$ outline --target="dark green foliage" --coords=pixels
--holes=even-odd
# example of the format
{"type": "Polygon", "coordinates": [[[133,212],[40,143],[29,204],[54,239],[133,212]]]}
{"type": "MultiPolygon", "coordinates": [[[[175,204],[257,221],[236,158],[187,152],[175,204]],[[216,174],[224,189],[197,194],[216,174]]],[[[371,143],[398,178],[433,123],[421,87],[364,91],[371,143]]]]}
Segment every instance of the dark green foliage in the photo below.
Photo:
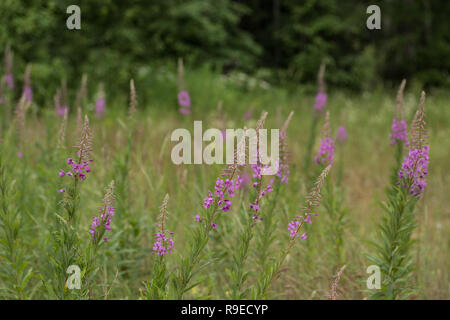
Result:
{"type": "Polygon", "coordinates": [[[207,0],[166,0],[98,1],[80,0],[75,2],[67,0],[5,0],[0,3],[0,46],[1,53],[9,44],[14,52],[14,70],[16,81],[16,96],[20,93],[24,69],[27,62],[33,63],[32,76],[35,98],[40,103],[53,103],[45,93],[51,87],[55,92],[62,78],[68,79],[69,101],[73,101],[75,88],[83,72],[89,74],[90,93],[94,92],[99,81],[104,82],[109,93],[122,92],[130,78],[144,74],[149,65],[156,66],[171,60],[174,68],[177,57],[184,57],[187,66],[206,64],[224,72],[235,69],[255,74],[271,82],[289,80],[314,85],[316,72],[321,62],[327,62],[327,81],[330,85],[355,89],[371,89],[379,77],[397,82],[401,78],[413,78],[428,86],[449,85],[448,77],[450,56],[449,21],[446,16],[450,9],[448,1],[399,1],[364,3],[360,1],[314,0],[301,1],[207,0]],[[366,9],[369,4],[378,4],[381,9],[381,30],[367,30],[366,25],[366,9]],[[66,7],[75,3],[81,7],[81,30],[68,30],[66,26],[66,7]]]}

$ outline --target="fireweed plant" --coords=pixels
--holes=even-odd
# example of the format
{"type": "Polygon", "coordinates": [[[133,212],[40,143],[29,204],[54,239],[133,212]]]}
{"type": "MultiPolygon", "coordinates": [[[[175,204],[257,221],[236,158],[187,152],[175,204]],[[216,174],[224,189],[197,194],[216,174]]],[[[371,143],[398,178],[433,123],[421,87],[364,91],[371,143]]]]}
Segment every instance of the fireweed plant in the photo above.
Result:
{"type": "Polygon", "coordinates": [[[170,232],[167,228],[168,211],[167,209],[169,196],[167,193],[160,208],[160,214],[158,217],[158,221],[156,225],[157,231],[154,235],[153,253],[156,257],[156,260],[153,266],[153,270],[150,281],[144,282],[145,290],[140,290],[141,294],[141,298],[152,300],[157,300],[166,299],[168,294],[167,287],[169,279],[166,270],[167,270],[165,257],[173,253],[174,247],[173,232],[170,232]]]}
{"type": "Polygon", "coordinates": [[[79,237],[79,216],[78,209],[80,198],[80,189],[82,185],[91,171],[91,166],[92,160],[90,156],[92,149],[92,136],[88,118],[86,115],[79,143],[73,147],[77,150],[75,158],[68,157],[64,168],[59,170],[56,174],[63,180],[62,187],[54,191],[62,194],[62,199],[60,205],[63,214],[55,213],[56,219],[56,228],[53,232],[53,251],[49,255],[52,271],[48,276],[49,278],[43,280],[50,296],[61,299],[72,298],[77,291],[67,289],[67,268],[71,265],[78,265],[82,264],[81,251],[79,237]]]}
{"type": "Polygon", "coordinates": [[[101,82],[98,87],[97,96],[95,102],[95,113],[97,118],[104,118],[106,109],[106,98],[104,90],[103,85],[101,82]]]}
{"type": "Polygon", "coordinates": [[[179,112],[184,115],[189,115],[191,112],[191,101],[189,93],[186,88],[185,82],[184,79],[184,69],[183,60],[179,57],[178,64],[178,96],[177,96],[179,108],[179,112]]]}
{"type": "Polygon", "coordinates": [[[327,100],[326,88],[325,77],[324,79],[326,64],[322,63],[319,70],[317,78],[317,82],[318,92],[315,98],[315,103],[312,110],[313,114],[310,132],[306,149],[305,158],[303,163],[305,173],[308,173],[310,165],[312,158],[313,147],[316,139],[317,133],[317,127],[321,118],[325,112],[325,107],[327,100]]]}
{"type": "Polygon", "coordinates": [[[262,272],[267,265],[268,261],[272,255],[272,246],[275,239],[275,234],[277,227],[277,220],[275,216],[275,211],[284,185],[288,184],[290,172],[289,165],[289,158],[290,156],[287,141],[287,130],[290,122],[293,116],[293,112],[291,112],[280,130],[280,151],[279,168],[277,172],[274,176],[274,181],[271,186],[273,190],[267,206],[267,211],[263,218],[262,227],[258,228],[258,237],[256,242],[257,260],[262,272]]]}
{"type": "Polygon", "coordinates": [[[269,289],[276,278],[278,278],[281,270],[292,248],[299,238],[303,240],[307,240],[307,235],[304,231],[300,236],[301,229],[305,222],[312,225],[312,217],[318,214],[312,211],[320,205],[321,195],[321,189],[332,166],[328,165],[322,172],[307,197],[305,205],[300,207],[302,215],[295,216],[289,224],[287,229],[289,233],[289,241],[287,247],[281,251],[275,260],[269,265],[265,269],[258,277],[258,278],[251,290],[251,295],[253,299],[261,299],[266,298],[269,289]]]}
{"type": "MultiPolygon", "coordinates": [[[[197,285],[198,283],[191,285],[192,277],[210,263],[203,252],[209,241],[210,236],[210,232],[218,228],[217,220],[220,215],[229,211],[232,204],[232,199],[240,186],[242,181],[239,174],[246,160],[241,158],[246,153],[240,154],[239,152],[245,144],[245,135],[238,143],[235,151],[233,163],[228,165],[221,175],[216,180],[214,188],[214,192],[208,191],[207,195],[203,202],[203,213],[195,215],[195,220],[199,224],[188,239],[185,257],[180,259],[180,265],[176,273],[172,278],[173,291],[170,295],[178,299],[182,299],[185,293],[197,285]]],[[[268,113],[264,112],[260,119],[256,128],[258,133],[268,113]]],[[[242,270],[246,255],[246,249],[241,252],[241,267],[238,268],[242,270]]],[[[238,284],[243,278],[242,271],[236,271],[237,276],[236,281],[238,284]]],[[[251,240],[245,238],[246,242],[251,240]]]]}
{"type": "Polygon", "coordinates": [[[382,278],[382,288],[372,293],[371,299],[405,299],[417,292],[417,286],[411,283],[414,268],[411,250],[414,241],[410,238],[416,226],[414,214],[417,201],[423,196],[425,190],[429,159],[429,147],[426,134],[425,109],[425,92],[422,92],[419,107],[410,126],[409,150],[396,174],[391,180],[395,181],[386,190],[387,201],[382,205],[386,213],[383,217],[379,226],[378,239],[373,243],[374,249],[374,255],[366,255],[370,261],[380,267],[382,278]]]}
{"type": "MultiPolygon", "coordinates": [[[[264,113],[258,122],[256,128],[256,141],[250,142],[256,144],[256,155],[257,163],[251,165],[253,181],[252,182],[253,193],[252,198],[247,208],[244,206],[240,208],[244,214],[244,229],[240,236],[238,248],[232,255],[233,264],[229,273],[231,280],[231,299],[243,299],[247,296],[249,289],[244,289],[245,282],[249,275],[249,272],[245,271],[245,264],[248,257],[251,241],[254,235],[254,228],[262,222],[266,216],[263,212],[264,197],[268,197],[273,190],[273,181],[268,184],[264,185],[262,171],[264,166],[260,161],[260,131],[263,127],[267,113],[264,113]]],[[[242,184],[242,178],[238,178],[237,184],[242,184]]]]}
{"type": "MultiPolygon", "coordinates": [[[[333,268],[343,264],[345,259],[344,245],[343,242],[347,211],[343,206],[344,198],[343,188],[333,180],[334,177],[330,177],[325,183],[324,192],[325,195],[323,203],[324,210],[328,221],[326,225],[328,229],[326,234],[333,249],[331,254],[333,263],[333,268]]],[[[321,171],[326,165],[331,165],[336,161],[335,156],[335,145],[334,141],[331,137],[331,128],[329,111],[327,112],[321,134],[322,137],[317,155],[315,158],[316,164],[321,171]]],[[[347,138],[347,132],[342,132],[342,128],[338,136],[340,140],[338,144],[339,146],[343,145],[342,140],[347,138]]],[[[339,163],[338,168],[342,170],[341,163],[339,163]]]]}
{"type": "Polygon", "coordinates": [[[392,180],[391,183],[395,183],[397,179],[397,173],[401,166],[403,158],[404,149],[408,147],[409,143],[407,133],[407,124],[404,119],[404,105],[403,94],[406,83],[405,78],[401,83],[397,93],[396,100],[395,110],[391,128],[392,130],[389,135],[390,141],[391,146],[395,147],[395,164],[393,168],[392,180]]]}
{"type": "Polygon", "coordinates": [[[83,252],[80,266],[83,270],[83,274],[81,296],[83,297],[87,295],[91,298],[93,297],[93,289],[95,286],[94,281],[97,273],[100,267],[98,261],[99,253],[103,245],[107,244],[109,240],[109,234],[112,229],[111,225],[116,209],[114,205],[115,200],[114,191],[114,180],[112,180],[106,190],[102,201],[102,205],[98,208],[98,214],[92,218],[92,222],[88,232],[89,232],[91,240],[83,252]]]}

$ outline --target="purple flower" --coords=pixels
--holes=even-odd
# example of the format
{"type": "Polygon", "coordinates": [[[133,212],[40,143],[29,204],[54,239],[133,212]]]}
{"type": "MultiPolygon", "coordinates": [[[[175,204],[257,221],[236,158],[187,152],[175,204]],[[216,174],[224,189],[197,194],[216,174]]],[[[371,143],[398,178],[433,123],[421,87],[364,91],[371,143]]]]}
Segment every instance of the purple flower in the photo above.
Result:
{"type": "MultiPolygon", "coordinates": [[[[97,237],[101,237],[105,231],[105,230],[110,231],[111,231],[111,219],[114,215],[114,213],[115,207],[109,205],[105,205],[105,207],[101,208],[100,207],[101,212],[100,217],[94,216],[93,219],[89,233],[91,234],[93,241],[96,241],[97,237]]],[[[106,236],[103,240],[107,243],[108,239],[106,236]]]]}
{"type": "Polygon", "coordinates": [[[190,97],[188,91],[184,90],[178,93],[178,102],[181,107],[191,108],[191,102],[190,97]]]}
{"type": "Polygon", "coordinates": [[[212,194],[213,193],[209,192],[208,197],[207,196],[204,200],[203,207],[206,207],[204,208],[209,209],[214,200],[212,196],[212,194]]]}
{"type": "MultiPolygon", "coordinates": [[[[297,238],[299,230],[302,224],[298,219],[298,217],[297,217],[288,224],[288,230],[290,233],[290,238],[293,239],[297,238]]],[[[307,234],[305,233],[304,232],[301,236],[301,239],[304,240],[307,238],[307,234]]]]}
{"type": "Polygon", "coordinates": [[[164,233],[160,232],[161,233],[155,233],[155,236],[156,240],[153,246],[153,250],[159,255],[157,256],[161,256],[173,253],[174,243],[173,238],[171,237],[167,237],[164,233]]]}
{"type": "Polygon", "coordinates": [[[296,220],[292,220],[288,225],[288,230],[290,233],[290,238],[296,238],[298,235],[298,230],[301,224],[300,221],[296,220]]]}
{"type": "Polygon", "coordinates": [[[84,160],[80,163],[75,163],[72,158],[68,158],[66,163],[70,166],[72,166],[72,170],[69,170],[65,172],[64,170],[60,170],[59,174],[59,177],[64,177],[65,175],[69,177],[79,178],[81,180],[85,180],[87,176],[85,175],[90,172],[91,172],[91,167],[90,169],[89,163],[93,161],[94,160],[84,160]]]}
{"type": "Polygon", "coordinates": [[[57,112],[58,116],[63,117],[66,111],[68,112],[69,108],[69,106],[60,106],[57,108],[57,112]]]}
{"type": "Polygon", "coordinates": [[[402,142],[404,142],[407,147],[409,145],[407,135],[407,124],[405,120],[400,120],[400,121],[395,118],[393,118],[392,127],[392,131],[389,136],[391,140],[389,144],[394,145],[397,141],[402,142]]]}
{"type": "Polygon", "coordinates": [[[337,132],[336,139],[339,143],[343,144],[347,139],[347,131],[345,127],[343,126],[339,126],[337,132]]]}
{"type": "Polygon", "coordinates": [[[182,107],[178,110],[183,114],[186,115],[190,114],[191,110],[190,111],[191,103],[190,97],[188,91],[184,90],[178,93],[178,104],[182,107]]]}
{"type": "Polygon", "coordinates": [[[211,223],[211,227],[215,229],[219,228],[218,227],[218,225],[214,223],[211,223]]]}
{"type": "Polygon", "coordinates": [[[99,118],[103,117],[105,113],[106,106],[106,102],[104,97],[102,97],[97,99],[96,100],[96,104],[95,108],[96,116],[99,118]]]}
{"type": "Polygon", "coordinates": [[[218,203],[219,208],[226,212],[227,211],[229,211],[232,203],[231,201],[227,199],[222,199],[224,200],[219,200],[218,203]]]}
{"type": "Polygon", "coordinates": [[[18,154],[17,154],[19,158],[22,158],[23,156],[23,152],[18,152],[18,154]]]}
{"type": "Polygon", "coordinates": [[[312,224],[312,223],[311,219],[309,215],[307,215],[305,219],[306,222],[308,222],[308,224],[312,224]]]}
{"type": "Polygon", "coordinates": [[[259,206],[256,200],[255,203],[250,203],[249,205],[250,209],[255,210],[253,211],[258,211],[260,207],[259,206]]]}
{"type": "Polygon", "coordinates": [[[333,163],[334,149],[334,144],[333,139],[332,139],[328,137],[326,138],[321,139],[321,142],[318,153],[318,156],[314,157],[317,164],[323,164],[327,165],[333,163]]]}
{"type": "Polygon", "coordinates": [[[315,99],[314,110],[321,111],[323,111],[326,104],[327,98],[327,94],[322,92],[320,92],[316,95],[315,99]]]}
{"type": "Polygon", "coordinates": [[[401,168],[398,173],[399,178],[401,186],[407,188],[412,195],[420,195],[424,192],[426,185],[426,177],[428,173],[429,153],[429,146],[425,145],[422,149],[416,149],[410,150],[408,156],[404,158],[401,168]]]}
{"type": "Polygon", "coordinates": [[[66,191],[63,189],[59,189],[58,191],[59,193],[63,193],[66,191]]]}
{"type": "MultiPolygon", "coordinates": [[[[214,194],[218,199],[217,203],[219,208],[224,211],[229,211],[231,207],[232,203],[226,196],[232,197],[235,195],[235,191],[239,188],[242,182],[242,178],[238,177],[234,180],[217,178],[214,188],[214,194]]],[[[208,190],[208,196],[204,200],[203,207],[209,209],[214,202],[213,194],[208,190]]]]}

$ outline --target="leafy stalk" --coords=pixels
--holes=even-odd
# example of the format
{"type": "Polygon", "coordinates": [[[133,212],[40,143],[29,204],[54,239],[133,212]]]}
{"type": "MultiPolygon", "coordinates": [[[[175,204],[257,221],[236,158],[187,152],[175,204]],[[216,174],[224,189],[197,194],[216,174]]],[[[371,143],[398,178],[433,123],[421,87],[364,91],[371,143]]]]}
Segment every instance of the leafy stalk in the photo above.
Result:
{"type": "Polygon", "coordinates": [[[2,231],[0,238],[0,272],[1,278],[6,286],[0,288],[0,295],[4,298],[21,299],[27,299],[28,297],[26,290],[27,284],[33,276],[32,268],[28,267],[27,257],[25,253],[22,249],[21,232],[22,227],[21,212],[15,204],[14,198],[13,183],[7,178],[7,170],[0,153],[0,227],[2,231]]]}

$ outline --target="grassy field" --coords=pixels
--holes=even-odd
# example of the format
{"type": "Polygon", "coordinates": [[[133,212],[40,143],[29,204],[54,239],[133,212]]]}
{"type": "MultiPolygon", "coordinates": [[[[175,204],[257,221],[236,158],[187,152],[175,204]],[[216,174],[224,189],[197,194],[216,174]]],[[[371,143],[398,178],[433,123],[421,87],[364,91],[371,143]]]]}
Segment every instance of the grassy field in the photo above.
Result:
{"type": "MultiPolygon", "coordinates": [[[[199,226],[194,217],[204,214],[203,202],[225,165],[173,165],[170,156],[174,142],[169,141],[172,131],[177,128],[193,129],[193,120],[203,120],[203,128],[253,128],[264,110],[268,112],[264,128],[280,128],[290,112],[295,111],[287,132],[287,143],[290,154],[290,175],[288,184],[281,184],[276,203],[271,200],[275,193],[271,194],[260,215],[274,202],[273,219],[275,229],[271,245],[266,253],[266,262],[275,257],[289,245],[288,223],[297,215],[313,180],[321,173],[314,161],[305,173],[304,164],[313,116],[314,96],[303,90],[291,91],[236,77],[228,78],[200,71],[187,74],[185,79],[192,101],[192,114],[187,116],[179,114],[176,99],[176,74],[152,70],[155,80],[144,86],[136,79],[138,106],[134,120],[128,117],[128,96],[111,101],[106,91],[106,111],[104,119],[95,117],[93,96],[83,106],[83,112],[89,117],[93,143],[91,171],[80,184],[76,219],[69,224],[61,202],[68,194],[58,192],[68,180],[58,177],[59,171],[67,169],[67,158],[75,156],[80,130],[76,109],[71,107],[65,132],[60,130],[64,119],[58,116],[50,102],[53,93],[49,92],[48,105],[31,105],[21,117],[7,112],[6,105],[1,105],[0,155],[5,188],[10,192],[2,197],[10,214],[3,214],[0,278],[0,297],[13,298],[47,299],[51,298],[134,299],[145,297],[145,282],[155,278],[154,271],[162,260],[153,250],[155,225],[164,196],[169,194],[166,227],[173,232],[174,253],[163,256],[169,283],[162,298],[177,298],[169,288],[177,275],[192,234],[199,226]],[[89,228],[102,203],[105,187],[115,180],[116,210],[107,235],[110,239],[93,250],[89,228]],[[62,257],[71,257],[89,277],[89,291],[63,289],[66,275],[61,270],[62,257]],[[62,253],[60,236],[72,234],[76,239],[68,249],[72,254],[62,253]],[[62,220],[73,231],[63,233],[62,220]],[[251,113],[250,120],[244,119],[247,112],[251,113]],[[222,100],[222,109],[216,108],[222,100]]],[[[384,212],[381,207],[394,163],[394,147],[388,144],[395,103],[395,91],[375,90],[359,95],[331,91],[325,108],[330,114],[332,138],[341,124],[347,128],[348,140],[343,144],[336,144],[335,161],[325,184],[336,186],[342,167],[342,182],[337,190],[341,205],[338,212],[346,211],[344,220],[336,221],[323,204],[319,207],[313,224],[304,226],[309,237],[305,240],[297,239],[267,293],[266,298],[283,299],[326,299],[337,270],[346,264],[338,285],[338,299],[364,299],[371,296],[366,287],[368,261],[365,255],[375,250],[368,242],[375,241],[384,212]],[[336,244],[337,235],[342,243],[336,244]]],[[[426,192],[416,205],[412,250],[414,270],[410,282],[419,286],[410,298],[419,299],[450,299],[449,256],[450,205],[448,185],[450,181],[449,144],[446,139],[450,134],[449,93],[435,91],[427,93],[426,110],[430,150],[430,164],[426,192]]],[[[217,217],[218,228],[209,231],[209,240],[203,251],[202,269],[194,275],[189,285],[198,284],[185,292],[184,298],[204,298],[227,299],[233,296],[232,270],[237,269],[235,259],[247,221],[248,204],[253,194],[252,185],[246,185],[234,196],[231,210],[217,217]]],[[[242,281],[242,292],[257,285],[264,268],[260,260],[259,243],[264,234],[264,222],[257,222],[254,228],[243,270],[249,272],[246,281],[242,281]]],[[[419,103],[420,89],[407,87],[405,94],[405,117],[409,125],[419,103]]],[[[318,132],[311,152],[316,155],[320,141],[318,132]]],[[[9,105],[15,108],[19,99],[13,99],[9,105]]],[[[322,204],[326,203],[328,194],[324,190],[322,204]]],[[[320,117],[318,130],[325,120],[320,117]]]]}

